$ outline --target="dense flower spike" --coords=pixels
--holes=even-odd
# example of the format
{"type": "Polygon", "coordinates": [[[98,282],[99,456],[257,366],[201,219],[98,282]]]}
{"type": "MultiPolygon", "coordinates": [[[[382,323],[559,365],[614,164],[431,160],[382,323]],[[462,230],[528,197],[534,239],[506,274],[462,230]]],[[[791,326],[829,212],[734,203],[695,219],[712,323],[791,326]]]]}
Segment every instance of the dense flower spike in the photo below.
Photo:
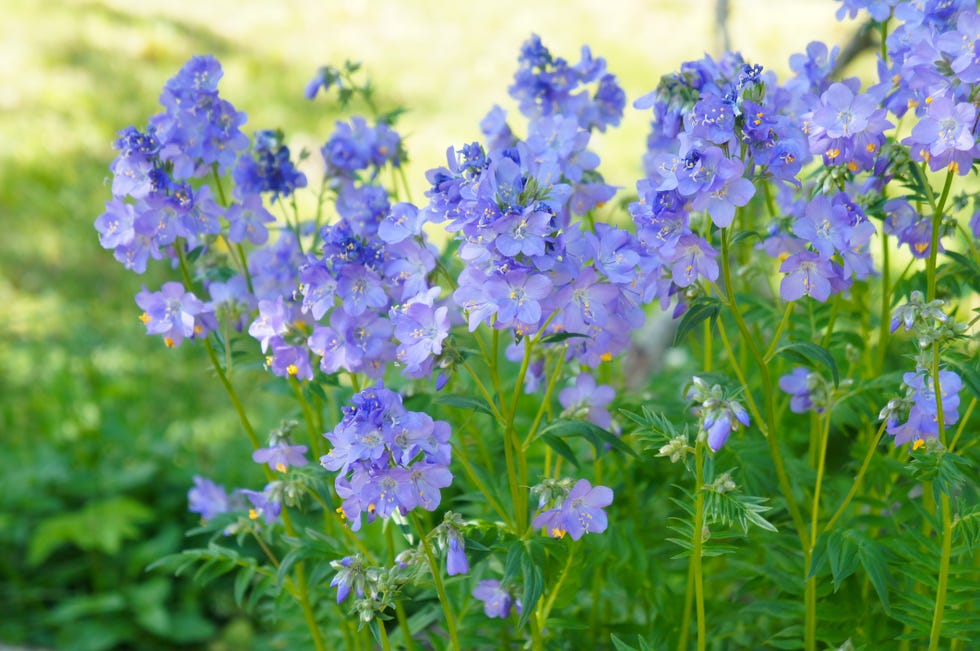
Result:
{"type": "Polygon", "coordinates": [[[342,510],[354,530],[361,528],[361,514],[366,513],[369,521],[377,517],[387,518],[397,512],[403,515],[418,507],[432,512],[441,502],[440,489],[450,486],[453,476],[448,468],[451,457],[449,441],[450,429],[447,422],[434,420],[424,413],[407,411],[403,406],[401,396],[378,384],[353,396],[350,406],[344,408],[344,419],[330,432],[324,434],[333,447],[320,460],[325,469],[338,472],[335,483],[338,494],[343,499],[342,510]]]}

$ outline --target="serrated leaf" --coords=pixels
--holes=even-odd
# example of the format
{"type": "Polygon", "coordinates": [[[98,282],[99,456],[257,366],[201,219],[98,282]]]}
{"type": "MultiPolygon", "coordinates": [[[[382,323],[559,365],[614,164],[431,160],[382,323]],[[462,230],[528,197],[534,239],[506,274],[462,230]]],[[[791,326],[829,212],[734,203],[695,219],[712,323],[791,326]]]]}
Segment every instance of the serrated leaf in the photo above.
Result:
{"type": "Polygon", "coordinates": [[[831,354],[826,348],[811,342],[792,342],[777,348],[776,353],[802,363],[814,366],[814,362],[819,362],[829,370],[835,387],[839,386],[839,371],[836,362],[831,354]]]}
{"type": "Polygon", "coordinates": [[[707,319],[715,320],[720,312],[720,300],[707,297],[702,297],[694,300],[682,316],[675,333],[673,345],[676,346],[696,327],[707,319]]]}

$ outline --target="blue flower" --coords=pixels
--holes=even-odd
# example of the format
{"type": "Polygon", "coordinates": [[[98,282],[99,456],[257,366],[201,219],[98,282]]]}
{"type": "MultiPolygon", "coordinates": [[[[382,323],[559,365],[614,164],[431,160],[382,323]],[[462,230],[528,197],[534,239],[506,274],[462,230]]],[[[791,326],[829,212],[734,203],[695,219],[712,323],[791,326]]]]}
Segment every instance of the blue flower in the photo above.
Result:
{"type": "Polygon", "coordinates": [[[484,612],[487,617],[504,619],[510,616],[512,609],[516,608],[517,612],[521,613],[521,604],[519,600],[515,600],[510,591],[501,586],[500,582],[496,580],[484,580],[479,582],[472,592],[473,597],[484,603],[484,612]]]}

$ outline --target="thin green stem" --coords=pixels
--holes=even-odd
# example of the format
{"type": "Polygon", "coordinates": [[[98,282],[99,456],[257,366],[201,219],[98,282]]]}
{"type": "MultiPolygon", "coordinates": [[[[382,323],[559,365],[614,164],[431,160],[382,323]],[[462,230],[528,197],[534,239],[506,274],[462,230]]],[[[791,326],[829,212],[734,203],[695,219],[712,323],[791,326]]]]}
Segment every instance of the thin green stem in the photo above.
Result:
{"type": "Polygon", "coordinates": [[[764,358],[767,362],[772,359],[783,332],[787,326],[795,304],[794,302],[788,302],[782,318],[773,337],[769,347],[764,354],[764,358]]]}
{"type": "Polygon", "coordinates": [[[939,647],[940,642],[948,583],[948,578],[951,555],[952,541],[952,527],[951,506],[949,497],[945,492],[940,495],[942,524],[942,548],[937,589],[930,635],[929,651],[936,651],[939,647]]]}
{"type": "MultiPolygon", "coordinates": [[[[756,363],[765,403],[765,432],[776,471],[778,482],[805,554],[808,547],[806,526],[798,505],[794,499],[792,488],[778,444],[778,430],[776,425],[773,392],[773,385],[768,364],[759,351],[753,336],[739,310],[732,283],[729,244],[730,234],[726,227],[722,232],[722,250],[721,254],[724,288],[731,313],[742,336],[744,345],[756,363]]],[[[746,396],[750,392],[746,384],[746,396]]]]}
{"type": "Polygon", "coordinates": [[[377,626],[379,633],[380,638],[383,651],[391,651],[391,647],[384,621],[377,621],[377,626]]]}
{"type": "Polygon", "coordinates": [[[693,611],[694,595],[694,564],[689,562],[685,594],[684,608],[681,622],[680,635],[677,648],[678,651],[687,651],[691,616],[693,611]]]}
{"type": "Polygon", "coordinates": [[[506,422],[504,417],[498,409],[492,397],[481,380],[479,376],[465,359],[461,364],[469,374],[471,378],[475,383],[479,392],[486,402],[494,418],[502,425],[506,422]]]}
{"type": "MultiPolygon", "coordinates": [[[[399,624],[406,651],[414,651],[414,642],[412,638],[412,632],[409,625],[407,614],[401,599],[396,599],[395,604],[396,618],[399,624]]],[[[396,553],[393,531],[394,527],[392,522],[388,521],[384,526],[388,556],[388,562],[389,566],[394,566],[396,553]]],[[[381,628],[384,629],[383,622],[380,622],[381,628]]]]}
{"type": "Polygon", "coordinates": [[[867,470],[886,429],[887,421],[882,421],[859,469],[852,482],[850,490],[843,501],[823,528],[823,532],[830,531],[833,526],[842,515],[861,486],[867,470]]]}
{"type": "Polygon", "coordinates": [[[412,518],[421,540],[424,553],[432,575],[436,590],[446,622],[446,626],[450,636],[451,648],[457,651],[462,651],[458,634],[455,617],[452,610],[452,605],[447,595],[442,579],[439,565],[434,555],[430,544],[417,514],[412,513],[412,518]]]}
{"type": "Polygon", "coordinates": [[[517,475],[509,478],[514,504],[517,535],[523,537],[529,526],[529,520],[527,510],[527,491],[521,488],[527,486],[527,475],[526,456],[523,452],[522,443],[515,430],[514,425],[520,397],[533,351],[533,341],[528,338],[525,342],[524,357],[517,378],[509,409],[506,418],[504,437],[505,454],[511,458],[508,468],[509,475],[515,466],[517,475]]]}
{"type": "Polygon", "coordinates": [[[551,397],[564,363],[564,354],[558,354],[556,359],[555,366],[549,379],[544,396],[541,401],[536,416],[522,445],[522,450],[526,450],[534,439],[541,421],[545,414],[550,408],[551,397]]]}
{"type": "Polygon", "coordinates": [[[573,543],[570,547],[566,561],[557,581],[551,589],[549,596],[544,602],[539,601],[537,617],[539,627],[544,628],[548,618],[565,580],[571,567],[577,546],[573,543]]]}
{"type": "Polygon", "coordinates": [[[956,446],[960,437],[965,430],[965,427],[978,403],[978,399],[974,396],[966,409],[954,436],[947,449],[951,453],[956,446]]]}
{"type": "Polygon", "coordinates": [[[880,315],[876,371],[876,375],[880,375],[884,369],[887,348],[890,335],[890,302],[891,298],[889,253],[890,249],[887,234],[882,231],[879,235],[882,243],[882,273],[880,315]]]}
{"type": "Polygon", "coordinates": [[[317,431],[312,409],[305,397],[302,390],[300,382],[295,377],[289,376],[289,382],[300,405],[308,431],[310,442],[310,448],[315,458],[319,458],[323,454],[320,447],[321,432],[317,431]]]}
{"type": "Polygon", "coordinates": [[[706,623],[704,597],[703,572],[702,568],[704,516],[704,493],[703,486],[704,442],[699,438],[695,446],[695,515],[692,531],[692,541],[691,563],[693,567],[693,580],[695,592],[696,619],[697,631],[697,650],[702,651],[706,650],[706,623]]]}
{"type": "Polygon", "coordinates": [[[937,203],[929,183],[923,183],[927,193],[927,198],[933,210],[931,238],[929,256],[927,260],[927,301],[935,300],[936,288],[936,272],[940,234],[943,212],[949,193],[954,174],[953,170],[948,170],[943,189],[937,203]]]}
{"type": "MultiPolygon", "coordinates": [[[[465,446],[461,445],[453,445],[454,454],[454,458],[460,461],[469,479],[481,493],[490,505],[504,521],[512,521],[511,517],[503,508],[489,491],[486,486],[475,473],[474,469],[465,452],[465,446]]],[[[515,525],[516,529],[516,523],[510,522],[515,525]]]]}
{"type": "Polygon", "coordinates": [[[804,648],[811,651],[816,649],[816,632],[817,612],[816,576],[810,576],[813,550],[816,546],[819,529],[820,503],[822,484],[825,468],[826,453],[829,436],[830,420],[830,408],[824,414],[818,445],[817,466],[817,472],[812,502],[809,553],[806,554],[806,573],[808,577],[805,588],[804,648]]]}

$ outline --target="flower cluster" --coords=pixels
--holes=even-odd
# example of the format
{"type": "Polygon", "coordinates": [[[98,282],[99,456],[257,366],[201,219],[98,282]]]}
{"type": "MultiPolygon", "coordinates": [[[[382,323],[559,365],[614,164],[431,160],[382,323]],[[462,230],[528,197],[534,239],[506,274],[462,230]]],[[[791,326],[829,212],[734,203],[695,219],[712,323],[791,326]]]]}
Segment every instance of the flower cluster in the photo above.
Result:
{"type": "Polygon", "coordinates": [[[448,467],[451,459],[450,430],[448,423],[434,420],[425,413],[408,411],[403,406],[401,396],[380,385],[361,391],[352,398],[350,406],[344,407],[344,417],[332,431],[324,434],[333,447],[320,460],[324,468],[338,472],[335,482],[337,493],[342,500],[342,511],[355,531],[361,527],[361,515],[366,513],[369,522],[378,517],[387,518],[397,513],[404,515],[417,507],[430,511],[437,508],[441,500],[440,490],[451,485],[453,476],[448,467]]]}
{"type": "MultiPolygon", "coordinates": [[[[574,67],[551,56],[538,39],[532,38],[522,49],[522,66],[510,91],[531,121],[524,141],[514,135],[500,109],[495,109],[482,124],[490,148],[474,143],[448,153],[446,167],[429,171],[429,204],[423,211],[428,221],[446,222],[446,229],[459,239],[459,256],[465,265],[452,298],[465,314],[471,331],[483,323],[512,332],[518,337],[561,332],[582,336],[567,340],[570,355],[592,367],[622,351],[628,343],[629,332],[643,323],[642,303],[646,261],[632,235],[617,227],[598,223],[594,229],[583,230],[580,217],[610,199],[616,191],[597,174],[598,157],[587,148],[592,128],[616,123],[622,111],[614,78],[604,71],[604,63],[583,52],[583,62],[574,67]],[[601,84],[594,98],[576,88],[597,77],[601,84]]],[[[521,355],[523,341],[513,355],[521,355]]]]}
{"type": "MultiPolygon", "coordinates": [[[[936,388],[932,377],[924,368],[902,375],[906,394],[903,398],[890,401],[878,417],[887,421],[886,431],[894,437],[895,445],[901,445],[911,442],[916,446],[926,439],[939,437],[939,405],[937,401],[936,388]]],[[[942,406],[943,425],[948,426],[955,424],[959,418],[959,393],[962,388],[962,380],[954,371],[942,370],[938,372],[939,382],[939,400],[942,406]]]]}
{"type": "Polygon", "coordinates": [[[567,492],[554,495],[555,506],[540,513],[533,521],[533,527],[545,529],[550,536],[560,538],[567,534],[574,540],[579,540],[585,533],[603,533],[607,527],[607,517],[603,509],[611,504],[613,499],[613,490],[604,486],[593,486],[588,480],[580,479],[567,492]]]}
{"type": "Polygon", "coordinates": [[[750,423],[749,415],[739,402],[725,395],[723,387],[719,384],[709,385],[702,378],[695,376],[686,394],[686,398],[694,403],[693,411],[701,420],[702,429],[706,433],[708,445],[712,451],[718,451],[726,442],[731,432],[737,430],[740,424],[747,427],[750,423]]]}

